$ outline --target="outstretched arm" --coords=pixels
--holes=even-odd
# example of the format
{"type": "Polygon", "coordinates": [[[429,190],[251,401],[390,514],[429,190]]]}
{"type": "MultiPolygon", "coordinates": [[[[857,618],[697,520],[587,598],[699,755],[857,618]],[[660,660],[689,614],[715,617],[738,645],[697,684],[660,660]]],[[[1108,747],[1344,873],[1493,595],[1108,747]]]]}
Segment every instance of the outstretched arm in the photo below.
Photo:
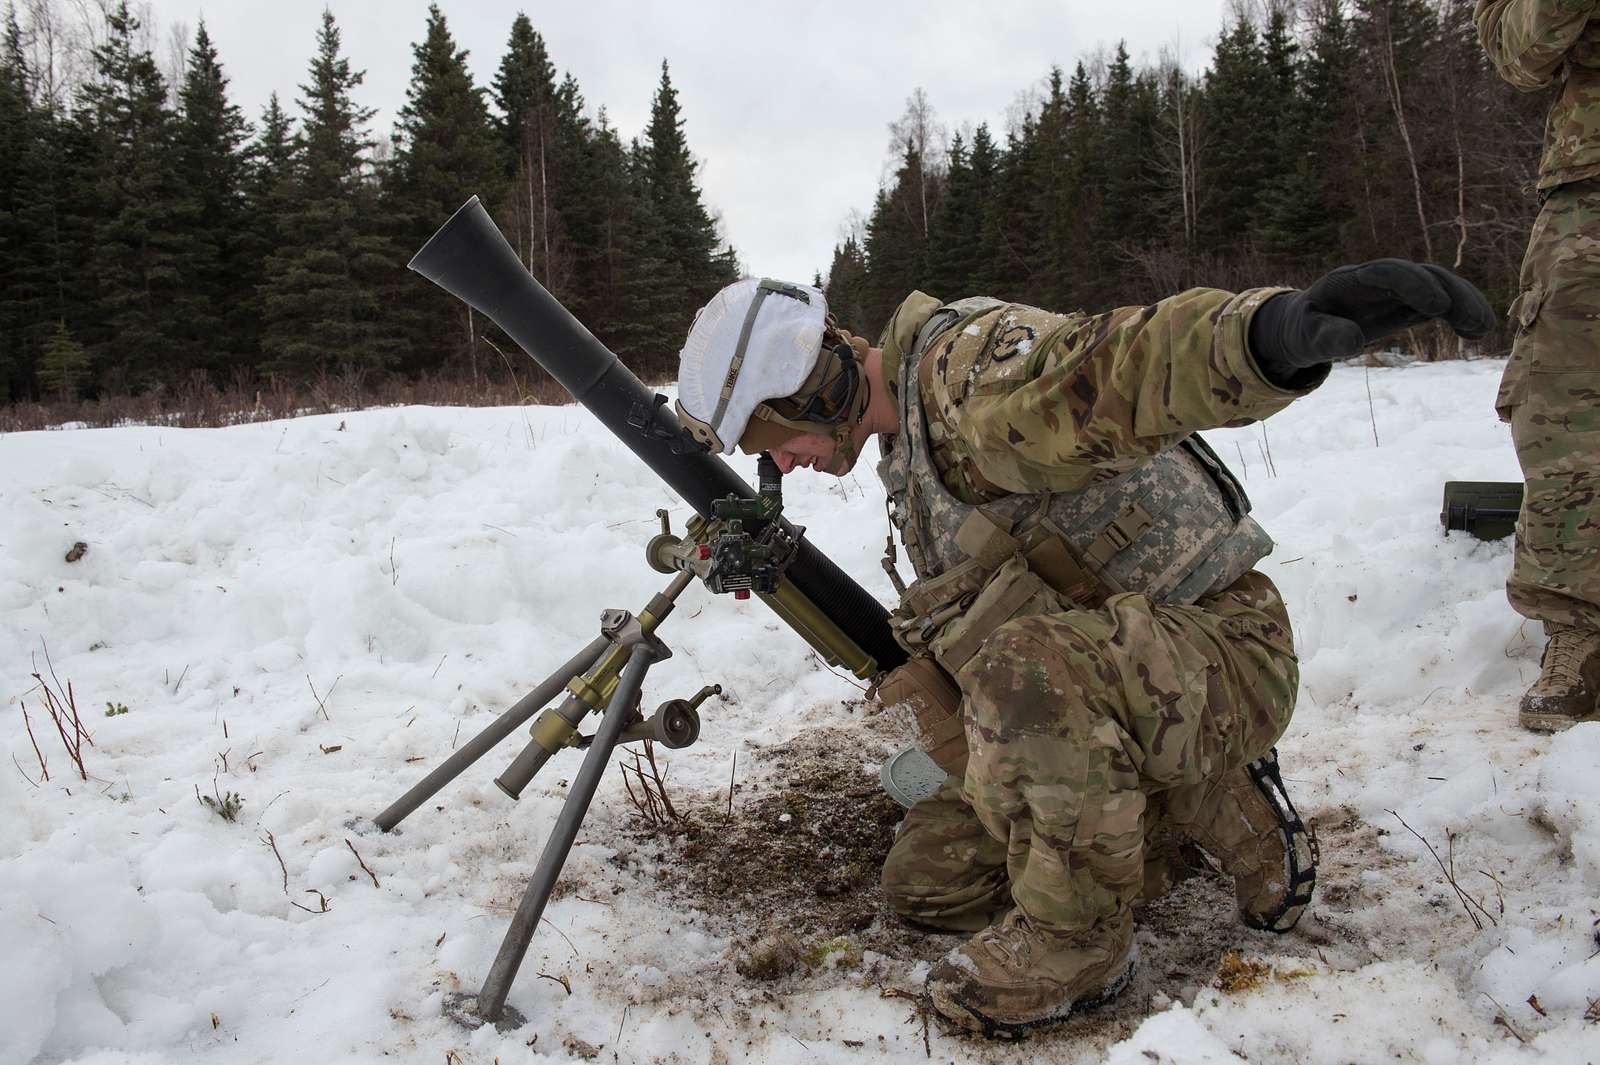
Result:
{"type": "Polygon", "coordinates": [[[1077,320],[1042,353],[1042,361],[1025,384],[988,394],[979,386],[960,402],[938,402],[950,414],[963,456],[983,481],[1005,491],[1070,491],[1136,466],[1198,430],[1246,424],[1274,413],[1322,381],[1320,371],[1284,387],[1269,381],[1248,349],[1249,323],[1263,304],[1286,289],[1257,289],[1238,294],[1212,289],[1194,289],[1147,306],[1132,306],[1077,320]]]}
{"type": "Polygon", "coordinates": [[[1600,0],[1477,0],[1474,14],[1480,39],[1491,61],[1502,77],[1514,86],[1525,91],[1535,91],[1549,86],[1560,71],[1568,52],[1578,39],[1588,21],[1600,10],[1600,0]]]}
{"type": "Polygon", "coordinates": [[[1335,269],[1305,290],[1259,289],[1236,295],[1209,289],[1192,290],[1146,307],[1129,307],[1080,321],[1047,350],[1037,373],[1023,386],[989,394],[977,388],[960,403],[939,403],[951,414],[963,459],[984,482],[1007,491],[1069,491],[1134,467],[1199,430],[1240,425],[1268,417],[1322,382],[1329,362],[1356,354],[1368,344],[1436,318],[1469,339],[1487,334],[1497,321],[1488,301],[1469,283],[1437,266],[1387,259],[1335,269]]]}

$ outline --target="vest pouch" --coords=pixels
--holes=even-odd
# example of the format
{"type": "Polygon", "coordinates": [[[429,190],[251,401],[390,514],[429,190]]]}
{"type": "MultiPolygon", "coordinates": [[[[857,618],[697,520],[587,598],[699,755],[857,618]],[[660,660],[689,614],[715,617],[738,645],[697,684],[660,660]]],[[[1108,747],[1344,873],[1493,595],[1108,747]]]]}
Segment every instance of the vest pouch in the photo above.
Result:
{"type": "Polygon", "coordinates": [[[916,579],[904,592],[898,606],[890,615],[891,629],[900,645],[914,655],[925,651],[931,641],[945,624],[965,611],[982,591],[994,569],[969,558],[936,577],[916,579]]]}
{"type": "Polygon", "coordinates": [[[963,614],[946,624],[932,641],[931,649],[937,662],[953,676],[973,657],[987,638],[1000,626],[1016,618],[1063,611],[1070,608],[1028,565],[1022,556],[1014,556],[998,568],[963,614]]]}
{"type": "Polygon", "coordinates": [[[902,707],[909,710],[921,749],[942,769],[959,777],[964,774],[968,753],[961,711],[961,693],[955,683],[932,658],[914,657],[885,676],[878,686],[877,697],[885,708],[902,707]]]}

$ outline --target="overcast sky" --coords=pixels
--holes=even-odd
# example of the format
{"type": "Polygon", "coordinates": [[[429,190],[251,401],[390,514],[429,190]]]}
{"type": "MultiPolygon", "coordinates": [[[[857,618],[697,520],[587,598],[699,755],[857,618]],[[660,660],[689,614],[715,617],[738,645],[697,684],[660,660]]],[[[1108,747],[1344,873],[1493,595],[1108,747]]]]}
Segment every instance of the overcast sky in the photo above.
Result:
{"type": "MultiPolygon", "coordinates": [[[[480,85],[490,84],[518,9],[528,11],[558,71],[575,75],[592,114],[602,104],[625,140],[642,133],[664,58],[680,97],[689,145],[702,162],[701,187],[749,273],[805,281],[825,269],[850,210],[868,211],[885,169],[889,131],[915,87],[925,89],[941,121],[952,129],[987,121],[999,135],[1020,92],[1037,86],[1055,63],[1069,70],[1077,59],[1125,38],[1135,62],[1174,48],[1190,70],[1207,64],[1227,0],[997,0],[989,5],[941,0],[774,3],[761,0],[634,0],[440,0],[440,6],[480,85]]],[[[195,24],[203,16],[232,82],[233,95],[254,121],[274,89],[290,111],[306,72],[323,6],[333,9],[352,66],[367,73],[357,101],[378,110],[371,132],[386,139],[410,78],[411,45],[423,36],[429,0],[153,0],[157,22],[195,24]]]]}

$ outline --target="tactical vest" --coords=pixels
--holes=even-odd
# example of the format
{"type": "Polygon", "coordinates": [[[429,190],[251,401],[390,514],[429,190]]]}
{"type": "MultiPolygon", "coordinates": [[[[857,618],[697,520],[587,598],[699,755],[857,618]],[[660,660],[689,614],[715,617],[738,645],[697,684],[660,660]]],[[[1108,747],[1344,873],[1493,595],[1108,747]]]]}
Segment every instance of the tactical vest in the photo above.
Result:
{"type": "Polygon", "coordinates": [[[1069,493],[1010,494],[980,505],[965,504],[946,488],[932,456],[918,372],[923,357],[941,333],[1005,305],[1001,301],[979,296],[942,307],[921,327],[898,372],[900,431],[877,469],[889,497],[890,515],[917,575],[891,619],[898,639],[913,654],[928,650],[953,674],[998,624],[1024,614],[1100,606],[1109,595],[1134,591],[1163,604],[1187,604],[1228,587],[1273,549],[1271,538],[1248,514],[1250,506],[1242,487],[1210,448],[1196,435],[1125,473],[1069,493]]]}

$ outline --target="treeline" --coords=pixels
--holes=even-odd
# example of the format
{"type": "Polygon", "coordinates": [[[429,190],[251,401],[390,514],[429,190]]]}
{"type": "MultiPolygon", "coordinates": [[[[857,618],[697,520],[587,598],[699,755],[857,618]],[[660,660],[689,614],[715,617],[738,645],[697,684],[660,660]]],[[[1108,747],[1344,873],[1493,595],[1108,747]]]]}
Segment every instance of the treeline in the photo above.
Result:
{"type": "MultiPolygon", "coordinates": [[[[1221,34],[1210,69],[1193,77],[1169,57],[1136,69],[1126,50],[1052,74],[1033,106],[1002,135],[981,124],[946,141],[926,95],[918,91],[893,133],[897,170],[862,223],[836,249],[827,281],[830,303],[844,321],[873,336],[906,292],[917,287],[945,298],[984,293],[1061,310],[1096,310],[1153,300],[1197,284],[1233,289],[1269,283],[1301,284],[1336,264],[1396,255],[1450,266],[1481,286],[1501,308],[1516,294],[1519,264],[1538,201],[1532,193],[1548,96],[1518,94],[1494,75],[1475,37],[1471,0],[1238,1],[1221,34]]],[[[1453,353],[1455,340],[1431,332],[1412,341],[1426,355],[1453,353]]]]}
{"type": "Polygon", "coordinates": [[[516,17],[491,87],[477,87],[438,7],[431,7],[391,144],[379,145],[367,131],[372,114],[352,98],[363,77],[342,54],[339,27],[325,11],[308,72],[291,109],[274,95],[254,125],[231,100],[222,61],[202,22],[169,85],[127,0],[108,4],[93,44],[73,48],[49,0],[26,0],[26,20],[8,3],[0,52],[0,402],[191,390],[197,381],[242,388],[291,388],[321,379],[440,375],[477,380],[508,346],[462,305],[403,270],[407,259],[471,191],[478,191],[529,269],[637,372],[651,378],[669,372],[693,311],[739,271],[702,200],[674,86],[664,62],[647,131],[626,144],[601,107],[591,120],[574,77],[559,78],[543,40],[525,15],[516,17]]]}

